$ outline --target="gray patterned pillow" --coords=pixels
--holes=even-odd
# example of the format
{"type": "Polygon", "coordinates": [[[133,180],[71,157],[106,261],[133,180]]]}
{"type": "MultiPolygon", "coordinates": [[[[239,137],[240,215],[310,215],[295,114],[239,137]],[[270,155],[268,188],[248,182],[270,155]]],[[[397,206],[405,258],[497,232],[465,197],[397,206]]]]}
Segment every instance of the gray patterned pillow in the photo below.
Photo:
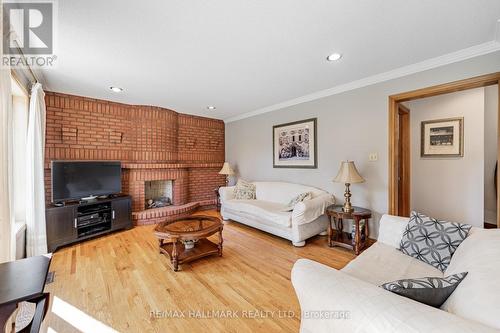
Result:
{"type": "Polygon", "coordinates": [[[305,192],[296,196],[290,200],[290,202],[281,210],[285,212],[292,211],[297,203],[308,200],[312,199],[312,193],[310,192],[305,192]]]}
{"type": "Polygon", "coordinates": [[[442,278],[438,277],[430,277],[411,279],[404,279],[386,283],[381,285],[380,287],[397,294],[434,307],[440,307],[453,292],[456,288],[466,276],[468,272],[464,272],[442,278]]]}
{"type": "Polygon", "coordinates": [[[472,226],[470,225],[451,222],[441,221],[426,216],[413,211],[411,214],[409,222],[404,231],[400,244],[399,250],[405,254],[420,260],[444,272],[450,263],[452,255],[460,244],[467,236],[472,226]]]}
{"type": "Polygon", "coordinates": [[[234,195],[235,199],[241,200],[248,199],[255,199],[256,197],[256,186],[253,184],[244,180],[240,179],[237,183],[234,191],[234,195]]]}

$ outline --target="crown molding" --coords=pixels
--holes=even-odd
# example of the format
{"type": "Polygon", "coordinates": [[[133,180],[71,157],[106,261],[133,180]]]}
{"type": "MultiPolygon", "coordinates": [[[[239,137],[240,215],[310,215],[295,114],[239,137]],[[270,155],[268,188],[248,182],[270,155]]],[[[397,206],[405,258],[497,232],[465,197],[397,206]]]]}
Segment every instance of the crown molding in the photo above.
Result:
{"type": "MultiPolygon", "coordinates": [[[[306,95],[262,108],[225,119],[225,123],[228,123],[252,117],[277,110],[311,101],[356,89],[402,77],[435,68],[495,52],[500,50],[499,32],[497,32],[496,40],[477,45],[454,52],[413,64],[405,66],[389,71],[364,78],[344,84],[338,85],[331,88],[306,95]]],[[[500,23],[497,24],[497,30],[499,30],[500,23]]]]}

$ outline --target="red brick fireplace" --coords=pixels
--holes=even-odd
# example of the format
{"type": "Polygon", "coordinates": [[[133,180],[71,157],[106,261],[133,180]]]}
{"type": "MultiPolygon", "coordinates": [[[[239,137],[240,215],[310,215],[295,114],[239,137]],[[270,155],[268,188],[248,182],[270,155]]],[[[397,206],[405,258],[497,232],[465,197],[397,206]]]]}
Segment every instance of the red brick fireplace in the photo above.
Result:
{"type": "Polygon", "coordinates": [[[196,210],[213,206],[215,202],[214,188],[224,184],[224,176],[217,175],[224,161],[224,122],[219,120],[182,114],[166,109],[157,107],[129,105],[64,94],[48,92],[46,96],[47,116],[45,177],[47,202],[50,202],[50,160],[120,160],[122,164],[122,191],[132,196],[133,221],[138,225],[155,223],[190,214],[196,210]],[[155,180],[172,180],[172,205],[159,208],[145,209],[145,182],[155,180]]]}
{"type": "Polygon", "coordinates": [[[183,215],[187,215],[201,207],[212,206],[215,204],[214,197],[214,189],[218,186],[224,183],[224,179],[216,175],[220,169],[220,163],[201,164],[197,163],[173,164],[162,163],[148,164],[123,163],[123,180],[122,178],[124,192],[128,193],[132,196],[133,218],[138,224],[149,224],[171,219],[183,215]],[[148,209],[145,208],[145,182],[155,180],[173,180],[173,201],[171,206],[148,209]]]}

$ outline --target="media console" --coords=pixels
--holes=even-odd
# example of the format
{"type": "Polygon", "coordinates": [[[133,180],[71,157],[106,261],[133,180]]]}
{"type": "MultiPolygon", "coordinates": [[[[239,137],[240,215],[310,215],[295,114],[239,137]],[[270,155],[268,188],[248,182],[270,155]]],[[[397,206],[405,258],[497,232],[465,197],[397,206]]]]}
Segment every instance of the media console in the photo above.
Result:
{"type": "Polygon", "coordinates": [[[131,196],[119,196],[114,198],[98,199],[82,203],[76,202],[57,207],[53,205],[48,205],[46,209],[46,220],[47,242],[48,251],[51,252],[62,246],[72,244],[93,237],[115,231],[121,229],[128,229],[132,227],[131,208],[131,196]]]}

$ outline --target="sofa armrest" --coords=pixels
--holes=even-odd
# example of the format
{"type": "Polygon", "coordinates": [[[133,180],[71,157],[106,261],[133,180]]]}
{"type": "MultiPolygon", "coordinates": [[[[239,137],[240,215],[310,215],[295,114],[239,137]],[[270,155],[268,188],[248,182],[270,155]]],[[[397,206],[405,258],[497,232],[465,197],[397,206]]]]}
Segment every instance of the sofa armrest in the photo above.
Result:
{"type": "Polygon", "coordinates": [[[351,276],[345,273],[307,259],[300,259],[294,264],[291,279],[301,306],[301,332],[409,332],[495,332],[492,328],[483,325],[395,294],[351,276]]]}
{"type": "Polygon", "coordinates": [[[227,187],[220,187],[219,189],[219,193],[221,202],[234,199],[234,192],[235,186],[231,186],[227,187]]]}
{"type": "Polygon", "coordinates": [[[399,248],[400,242],[402,238],[404,230],[408,223],[409,218],[390,215],[384,214],[381,219],[380,222],[378,241],[390,246],[397,248],[399,248]]]}
{"type": "Polygon", "coordinates": [[[312,199],[297,203],[294,208],[292,212],[292,224],[297,225],[305,224],[313,221],[325,213],[326,208],[330,205],[335,203],[335,199],[332,194],[326,193],[318,196],[312,199]]]}

